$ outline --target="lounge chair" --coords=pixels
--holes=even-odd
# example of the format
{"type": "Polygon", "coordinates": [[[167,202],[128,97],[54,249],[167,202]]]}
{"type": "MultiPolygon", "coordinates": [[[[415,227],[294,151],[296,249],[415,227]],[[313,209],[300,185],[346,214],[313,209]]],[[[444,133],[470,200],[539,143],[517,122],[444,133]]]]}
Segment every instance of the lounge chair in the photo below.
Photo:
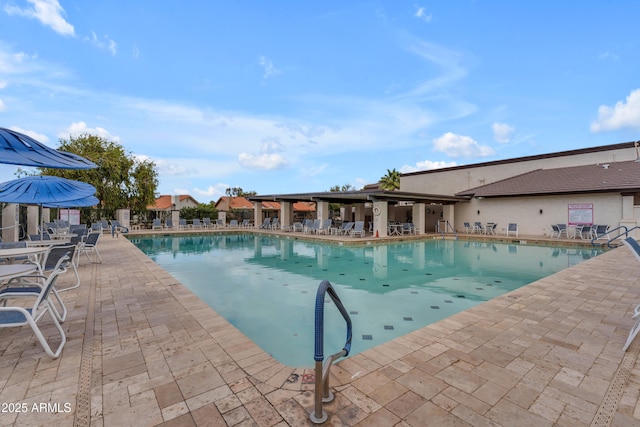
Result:
{"type": "Polygon", "coordinates": [[[315,220],[307,218],[302,221],[302,231],[305,233],[310,232],[308,231],[311,227],[312,228],[314,221],[315,220]]]}
{"type": "Polygon", "coordinates": [[[83,253],[91,263],[102,263],[102,259],[97,247],[97,244],[101,234],[99,233],[89,233],[78,246],[78,259],[83,253]],[[88,255],[92,253],[94,254],[94,259],[91,259],[90,255],[88,255]]]}
{"type": "Polygon", "coordinates": [[[230,220],[229,223],[229,228],[238,228],[238,220],[233,219],[235,220],[230,220]]]}
{"type": "Polygon", "coordinates": [[[152,230],[156,230],[157,229],[162,230],[163,228],[161,220],[158,218],[157,218],[153,220],[152,229],[152,230]]]}
{"type": "Polygon", "coordinates": [[[271,218],[270,217],[266,217],[268,218],[265,218],[262,225],[260,225],[259,229],[269,229],[270,227],[271,222],[271,218]]]}
{"type": "Polygon", "coordinates": [[[355,221],[353,228],[349,233],[351,237],[358,235],[361,237],[365,237],[364,225],[364,221],[355,221]]]}
{"type": "Polygon", "coordinates": [[[63,263],[69,261],[69,257],[60,258],[60,266],[49,275],[39,293],[38,293],[32,308],[27,308],[19,306],[0,306],[0,327],[6,328],[13,327],[18,327],[28,325],[32,330],[45,351],[50,357],[55,358],[59,357],[66,342],[66,336],[55,314],[55,308],[51,305],[49,295],[52,291],[59,275],[64,271],[63,263]],[[42,318],[45,313],[49,313],[52,322],[60,335],[61,339],[55,351],[53,351],[40,329],[37,322],[42,318]]]}
{"type": "Polygon", "coordinates": [[[119,235],[119,233],[123,233],[125,234],[129,232],[128,228],[120,224],[118,220],[111,220],[111,231],[112,237],[115,235],[119,235]]]}
{"type": "Polygon", "coordinates": [[[472,230],[473,233],[482,233],[483,227],[481,222],[475,222],[473,227],[472,230]]]}
{"type": "Polygon", "coordinates": [[[172,229],[174,228],[173,223],[171,218],[167,218],[165,222],[165,224],[164,228],[167,230],[172,229]]]}
{"type": "Polygon", "coordinates": [[[518,234],[518,224],[516,223],[509,223],[506,232],[504,233],[508,236],[512,233],[514,233],[517,238],[518,234]]]}
{"type": "MultiPolygon", "coordinates": [[[[630,346],[633,341],[640,331],[640,304],[637,304],[634,310],[634,315],[631,317],[637,319],[632,327],[630,331],[627,339],[623,347],[623,351],[626,351],[630,346]]],[[[628,237],[622,241],[629,249],[636,259],[640,262],[640,245],[634,238],[628,237]]]]}
{"type": "Polygon", "coordinates": [[[466,233],[471,233],[473,232],[473,228],[470,224],[469,222],[464,222],[463,224],[465,232],[466,233]]]}
{"type": "Polygon", "coordinates": [[[276,230],[278,229],[280,224],[279,225],[279,220],[276,216],[275,219],[274,217],[270,226],[271,231],[272,230],[276,230]]]}
{"type": "Polygon", "coordinates": [[[188,225],[187,224],[186,219],[182,218],[179,219],[178,230],[184,230],[188,229],[188,225]]]}
{"type": "Polygon", "coordinates": [[[201,229],[203,228],[202,224],[198,218],[194,218],[196,219],[193,219],[192,226],[193,229],[201,229]]]}
{"type": "Polygon", "coordinates": [[[299,222],[294,222],[292,226],[292,231],[296,232],[300,232],[303,231],[303,223],[298,221],[299,222]]]}
{"type": "Polygon", "coordinates": [[[330,232],[332,221],[331,219],[327,219],[323,221],[322,222],[320,226],[316,232],[318,234],[323,234],[328,235],[330,232]]]}
{"type": "Polygon", "coordinates": [[[317,233],[317,231],[320,227],[321,221],[320,219],[315,219],[313,220],[309,220],[305,229],[306,234],[307,233],[317,233]]]}
{"type": "Polygon", "coordinates": [[[215,224],[215,228],[224,228],[226,227],[225,222],[221,219],[217,219],[215,224]]]}
{"type": "Polygon", "coordinates": [[[339,232],[340,235],[345,235],[350,234],[352,230],[354,227],[354,222],[346,222],[344,223],[343,223],[339,232]]]}
{"type": "Polygon", "coordinates": [[[203,218],[202,223],[203,223],[203,227],[208,229],[209,228],[213,228],[214,226],[214,224],[212,224],[210,218],[206,217],[207,218],[203,218]]]}

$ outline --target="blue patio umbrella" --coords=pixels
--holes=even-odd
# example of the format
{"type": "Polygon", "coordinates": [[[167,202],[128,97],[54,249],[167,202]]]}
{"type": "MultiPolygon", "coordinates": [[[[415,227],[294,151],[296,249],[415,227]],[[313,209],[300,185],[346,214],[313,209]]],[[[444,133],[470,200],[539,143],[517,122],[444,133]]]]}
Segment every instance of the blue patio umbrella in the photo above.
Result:
{"type": "MultiPolygon", "coordinates": [[[[42,208],[44,206],[54,206],[72,202],[76,203],[80,200],[93,196],[97,190],[92,185],[82,182],[54,176],[29,176],[1,183],[0,184],[0,202],[10,203],[38,205],[42,208]]],[[[42,230],[42,215],[40,215],[41,219],[41,234],[42,230]]]]}
{"type": "Polygon", "coordinates": [[[49,147],[24,134],[4,128],[0,128],[0,163],[27,166],[66,169],[89,169],[97,167],[96,164],[78,155],[72,153],[56,150],[49,147]]]}
{"type": "Polygon", "coordinates": [[[0,202],[11,203],[44,205],[70,201],[84,198],[95,194],[96,190],[92,185],[82,182],[54,176],[29,176],[1,183],[0,184],[0,202]]]}

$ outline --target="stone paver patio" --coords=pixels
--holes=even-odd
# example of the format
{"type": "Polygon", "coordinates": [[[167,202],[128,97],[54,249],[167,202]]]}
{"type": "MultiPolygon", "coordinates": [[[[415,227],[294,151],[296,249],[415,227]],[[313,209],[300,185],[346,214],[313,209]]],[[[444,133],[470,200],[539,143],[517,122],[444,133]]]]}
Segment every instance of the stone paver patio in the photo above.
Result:
{"type": "MultiPolygon", "coordinates": [[[[621,351],[631,325],[634,306],[640,302],[640,264],[626,248],[619,248],[503,296],[342,361],[332,368],[331,384],[337,397],[324,407],[329,416],[326,426],[614,426],[640,425],[638,342],[625,353],[621,351]]],[[[0,425],[39,426],[307,426],[313,405],[313,371],[288,367],[278,363],[125,239],[103,235],[98,246],[104,262],[91,265],[85,257],[80,260],[81,288],[61,294],[70,312],[64,325],[68,340],[61,357],[54,360],[46,355],[29,329],[0,329],[0,425]]],[[[45,336],[56,332],[46,317],[41,321],[45,336]]],[[[68,273],[61,282],[73,281],[68,273]]]]}

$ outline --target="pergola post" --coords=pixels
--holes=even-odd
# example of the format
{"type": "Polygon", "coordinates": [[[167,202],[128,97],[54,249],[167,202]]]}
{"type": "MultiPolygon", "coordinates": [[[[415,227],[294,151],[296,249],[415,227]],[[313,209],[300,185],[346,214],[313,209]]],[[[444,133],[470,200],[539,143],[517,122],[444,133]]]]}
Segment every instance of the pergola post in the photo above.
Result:
{"type": "Polygon", "coordinates": [[[262,224],[263,220],[263,216],[262,201],[253,201],[254,213],[254,226],[255,228],[259,228],[262,224]]]}
{"type": "Polygon", "coordinates": [[[388,205],[387,201],[374,201],[373,204],[373,235],[379,237],[387,237],[388,210],[388,205]]]}
{"type": "Polygon", "coordinates": [[[318,201],[316,202],[317,214],[317,219],[319,219],[322,221],[328,220],[329,216],[329,203],[326,201],[318,201]]]}
{"type": "Polygon", "coordinates": [[[288,201],[280,201],[280,215],[281,227],[292,226],[292,203],[288,201]]]}
{"type": "Polygon", "coordinates": [[[412,207],[412,219],[413,223],[416,228],[416,234],[424,234],[426,230],[426,210],[425,203],[414,203],[412,207]]]}

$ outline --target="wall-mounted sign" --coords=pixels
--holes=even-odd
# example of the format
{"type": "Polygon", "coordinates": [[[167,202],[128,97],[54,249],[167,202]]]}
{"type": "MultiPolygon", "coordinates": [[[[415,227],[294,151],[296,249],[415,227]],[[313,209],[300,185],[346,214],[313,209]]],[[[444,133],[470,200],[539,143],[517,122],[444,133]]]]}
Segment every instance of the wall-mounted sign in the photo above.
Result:
{"type": "Polygon", "coordinates": [[[80,223],[80,210],[76,209],[59,209],[59,219],[68,221],[70,225],[79,225],[80,223]]]}
{"type": "Polygon", "coordinates": [[[568,204],[568,225],[593,225],[593,204],[589,203],[585,204],[568,204]]]}

